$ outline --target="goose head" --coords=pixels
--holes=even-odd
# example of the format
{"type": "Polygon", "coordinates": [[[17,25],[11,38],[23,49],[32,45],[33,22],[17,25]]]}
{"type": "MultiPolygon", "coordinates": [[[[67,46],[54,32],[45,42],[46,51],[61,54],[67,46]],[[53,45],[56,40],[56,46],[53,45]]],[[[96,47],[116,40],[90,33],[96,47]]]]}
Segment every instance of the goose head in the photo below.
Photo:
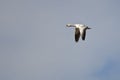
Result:
{"type": "Polygon", "coordinates": [[[86,29],[91,29],[91,28],[87,26],[86,29]]]}

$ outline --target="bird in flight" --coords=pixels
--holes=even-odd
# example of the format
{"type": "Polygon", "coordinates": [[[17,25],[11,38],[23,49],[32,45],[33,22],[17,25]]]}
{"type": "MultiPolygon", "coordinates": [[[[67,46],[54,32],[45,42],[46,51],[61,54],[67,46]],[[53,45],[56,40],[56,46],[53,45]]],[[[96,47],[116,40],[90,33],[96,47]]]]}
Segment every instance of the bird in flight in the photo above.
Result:
{"type": "Polygon", "coordinates": [[[92,29],[87,26],[83,24],[68,24],[65,26],[70,27],[75,27],[75,41],[78,42],[81,35],[83,41],[84,39],[85,41],[86,31],[88,29],[92,29]]]}

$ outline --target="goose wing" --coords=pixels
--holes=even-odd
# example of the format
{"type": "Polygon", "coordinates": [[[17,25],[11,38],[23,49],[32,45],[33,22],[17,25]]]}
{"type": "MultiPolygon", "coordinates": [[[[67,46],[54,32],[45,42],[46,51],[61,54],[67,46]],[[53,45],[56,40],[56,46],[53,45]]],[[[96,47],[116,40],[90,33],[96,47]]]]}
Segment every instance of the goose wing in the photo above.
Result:
{"type": "Polygon", "coordinates": [[[79,28],[75,28],[75,41],[78,42],[79,40],[80,35],[80,31],[79,28]]]}
{"type": "Polygon", "coordinates": [[[82,40],[85,40],[86,34],[86,29],[83,29],[82,36],[82,40]]]}

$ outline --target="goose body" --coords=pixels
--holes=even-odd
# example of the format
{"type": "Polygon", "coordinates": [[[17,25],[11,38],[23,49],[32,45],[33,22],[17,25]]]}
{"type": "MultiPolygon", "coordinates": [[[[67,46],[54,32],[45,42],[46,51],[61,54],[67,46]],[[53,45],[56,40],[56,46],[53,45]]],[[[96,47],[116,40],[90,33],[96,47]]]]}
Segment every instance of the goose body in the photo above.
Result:
{"type": "Polygon", "coordinates": [[[78,42],[81,35],[82,40],[85,40],[86,32],[87,29],[92,29],[87,26],[83,24],[68,24],[65,26],[70,27],[75,27],[75,41],[78,42]]]}

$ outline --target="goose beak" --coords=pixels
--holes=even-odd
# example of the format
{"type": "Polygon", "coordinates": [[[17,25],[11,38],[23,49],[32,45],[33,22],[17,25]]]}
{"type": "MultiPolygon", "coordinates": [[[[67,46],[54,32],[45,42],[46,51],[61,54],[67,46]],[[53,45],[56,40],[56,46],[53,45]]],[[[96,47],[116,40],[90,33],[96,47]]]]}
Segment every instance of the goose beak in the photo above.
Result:
{"type": "Polygon", "coordinates": [[[93,29],[91,28],[87,27],[89,28],[87,29],[93,29]]]}

